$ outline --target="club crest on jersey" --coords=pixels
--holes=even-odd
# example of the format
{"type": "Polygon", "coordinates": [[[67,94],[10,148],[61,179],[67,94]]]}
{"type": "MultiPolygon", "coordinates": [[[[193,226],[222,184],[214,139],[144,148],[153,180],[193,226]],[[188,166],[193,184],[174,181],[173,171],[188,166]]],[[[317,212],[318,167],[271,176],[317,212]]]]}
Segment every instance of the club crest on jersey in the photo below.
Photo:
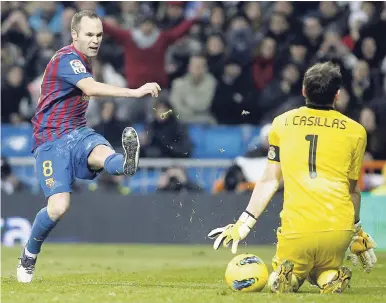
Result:
{"type": "Polygon", "coordinates": [[[275,159],[276,155],[274,147],[271,146],[269,149],[268,156],[269,159],[271,160],[275,159]]]}
{"type": "Polygon", "coordinates": [[[70,65],[72,68],[75,74],[85,73],[87,72],[85,67],[80,60],[72,60],[71,62],[70,60],[70,65]]]}
{"type": "Polygon", "coordinates": [[[55,182],[54,178],[48,178],[50,179],[46,179],[45,182],[47,187],[52,188],[54,186],[55,182]]]}
{"type": "Polygon", "coordinates": [[[268,159],[272,161],[275,161],[280,162],[280,155],[279,148],[278,146],[270,145],[268,152],[268,159]]]}

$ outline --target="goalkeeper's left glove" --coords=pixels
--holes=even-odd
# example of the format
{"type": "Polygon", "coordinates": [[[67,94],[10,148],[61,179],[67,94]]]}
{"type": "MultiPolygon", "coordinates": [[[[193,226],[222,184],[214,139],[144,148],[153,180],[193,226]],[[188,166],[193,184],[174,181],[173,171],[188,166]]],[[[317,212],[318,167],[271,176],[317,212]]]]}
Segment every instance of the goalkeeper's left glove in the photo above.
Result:
{"type": "Polygon", "coordinates": [[[214,229],[207,235],[211,239],[216,239],[213,246],[214,249],[217,250],[222,242],[224,247],[228,247],[233,240],[232,247],[232,252],[234,255],[237,251],[238,243],[245,238],[256,223],[256,219],[253,215],[246,211],[242,213],[242,214],[238,220],[235,224],[230,224],[224,227],[214,229]]]}
{"type": "Polygon", "coordinates": [[[374,252],[374,248],[376,248],[376,243],[371,236],[367,233],[363,231],[362,226],[360,221],[355,224],[355,233],[349,246],[351,254],[351,259],[354,266],[356,266],[359,258],[363,268],[366,272],[370,272],[373,267],[377,261],[376,256],[374,252]]]}

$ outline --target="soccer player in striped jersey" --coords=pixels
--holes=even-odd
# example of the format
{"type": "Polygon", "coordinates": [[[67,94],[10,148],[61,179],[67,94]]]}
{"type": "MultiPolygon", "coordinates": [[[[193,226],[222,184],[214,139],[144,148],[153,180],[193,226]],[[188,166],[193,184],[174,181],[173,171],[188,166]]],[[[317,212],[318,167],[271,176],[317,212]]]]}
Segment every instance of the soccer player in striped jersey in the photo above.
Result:
{"type": "Polygon", "coordinates": [[[112,175],[124,175],[131,176],[135,174],[138,164],[140,144],[136,131],[131,126],[124,129],[122,135],[123,154],[116,153],[108,141],[88,126],[85,116],[90,96],[133,97],[140,97],[149,94],[157,98],[160,88],[157,83],[148,83],[137,89],[120,88],[95,81],[92,76],[91,65],[91,58],[96,56],[102,41],[103,33],[102,23],[98,15],[92,11],[85,10],[74,15],[71,24],[71,31],[73,43],[57,51],[48,64],[45,71],[41,87],[41,94],[35,114],[32,120],[33,126],[33,144],[32,149],[36,162],[36,169],[41,186],[47,200],[47,206],[39,211],[33,224],[30,237],[21,255],[17,270],[17,278],[19,282],[28,283],[32,281],[38,254],[44,241],[69,207],[72,185],[76,178],[93,180],[103,169],[112,175]]]}

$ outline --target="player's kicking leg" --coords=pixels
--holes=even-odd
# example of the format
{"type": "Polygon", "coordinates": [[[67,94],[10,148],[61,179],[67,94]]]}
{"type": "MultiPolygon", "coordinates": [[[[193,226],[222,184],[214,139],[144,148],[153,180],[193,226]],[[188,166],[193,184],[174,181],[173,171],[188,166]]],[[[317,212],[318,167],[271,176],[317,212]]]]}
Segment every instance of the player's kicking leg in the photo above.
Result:
{"type": "MultiPolygon", "coordinates": [[[[137,133],[133,127],[126,127],[122,134],[122,145],[124,150],[124,154],[116,153],[105,138],[98,134],[94,133],[86,138],[83,143],[83,150],[79,153],[80,155],[89,154],[87,161],[88,166],[94,171],[99,171],[103,169],[111,175],[120,175],[133,176],[138,168],[140,145],[139,139],[137,133]]],[[[83,169],[83,171],[76,172],[77,178],[88,179],[95,177],[90,175],[83,169]]]]}
{"type": "Polygon", "coordinates": [[[31,282],[34,274],[37,257],[41,249],[43,243],[57,223],[67,210],[70,204],[70,192],[59,193],[49,197],[47,206],[39,211],[33,224],[30,237],[26,245],[21,254],[17,268],[17,278],[18,282],[27,283],[31,282]]]}

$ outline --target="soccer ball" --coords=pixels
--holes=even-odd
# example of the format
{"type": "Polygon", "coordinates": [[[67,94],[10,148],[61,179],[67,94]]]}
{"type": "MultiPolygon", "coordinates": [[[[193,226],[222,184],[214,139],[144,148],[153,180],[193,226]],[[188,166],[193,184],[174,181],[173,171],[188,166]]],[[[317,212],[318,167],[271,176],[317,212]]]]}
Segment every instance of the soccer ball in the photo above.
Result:
{"type": "Polygon", "coordinates": [[[255,255],[251,254],[240,254],[232,259],[228,264],[225,274],[225,278],[226,282],[231,289],[235,291],[248,292],[258,292],[262,290],[265,286],[267,282],[268,278],[268,270],[266,266],[262,260],[255,255]]]}

